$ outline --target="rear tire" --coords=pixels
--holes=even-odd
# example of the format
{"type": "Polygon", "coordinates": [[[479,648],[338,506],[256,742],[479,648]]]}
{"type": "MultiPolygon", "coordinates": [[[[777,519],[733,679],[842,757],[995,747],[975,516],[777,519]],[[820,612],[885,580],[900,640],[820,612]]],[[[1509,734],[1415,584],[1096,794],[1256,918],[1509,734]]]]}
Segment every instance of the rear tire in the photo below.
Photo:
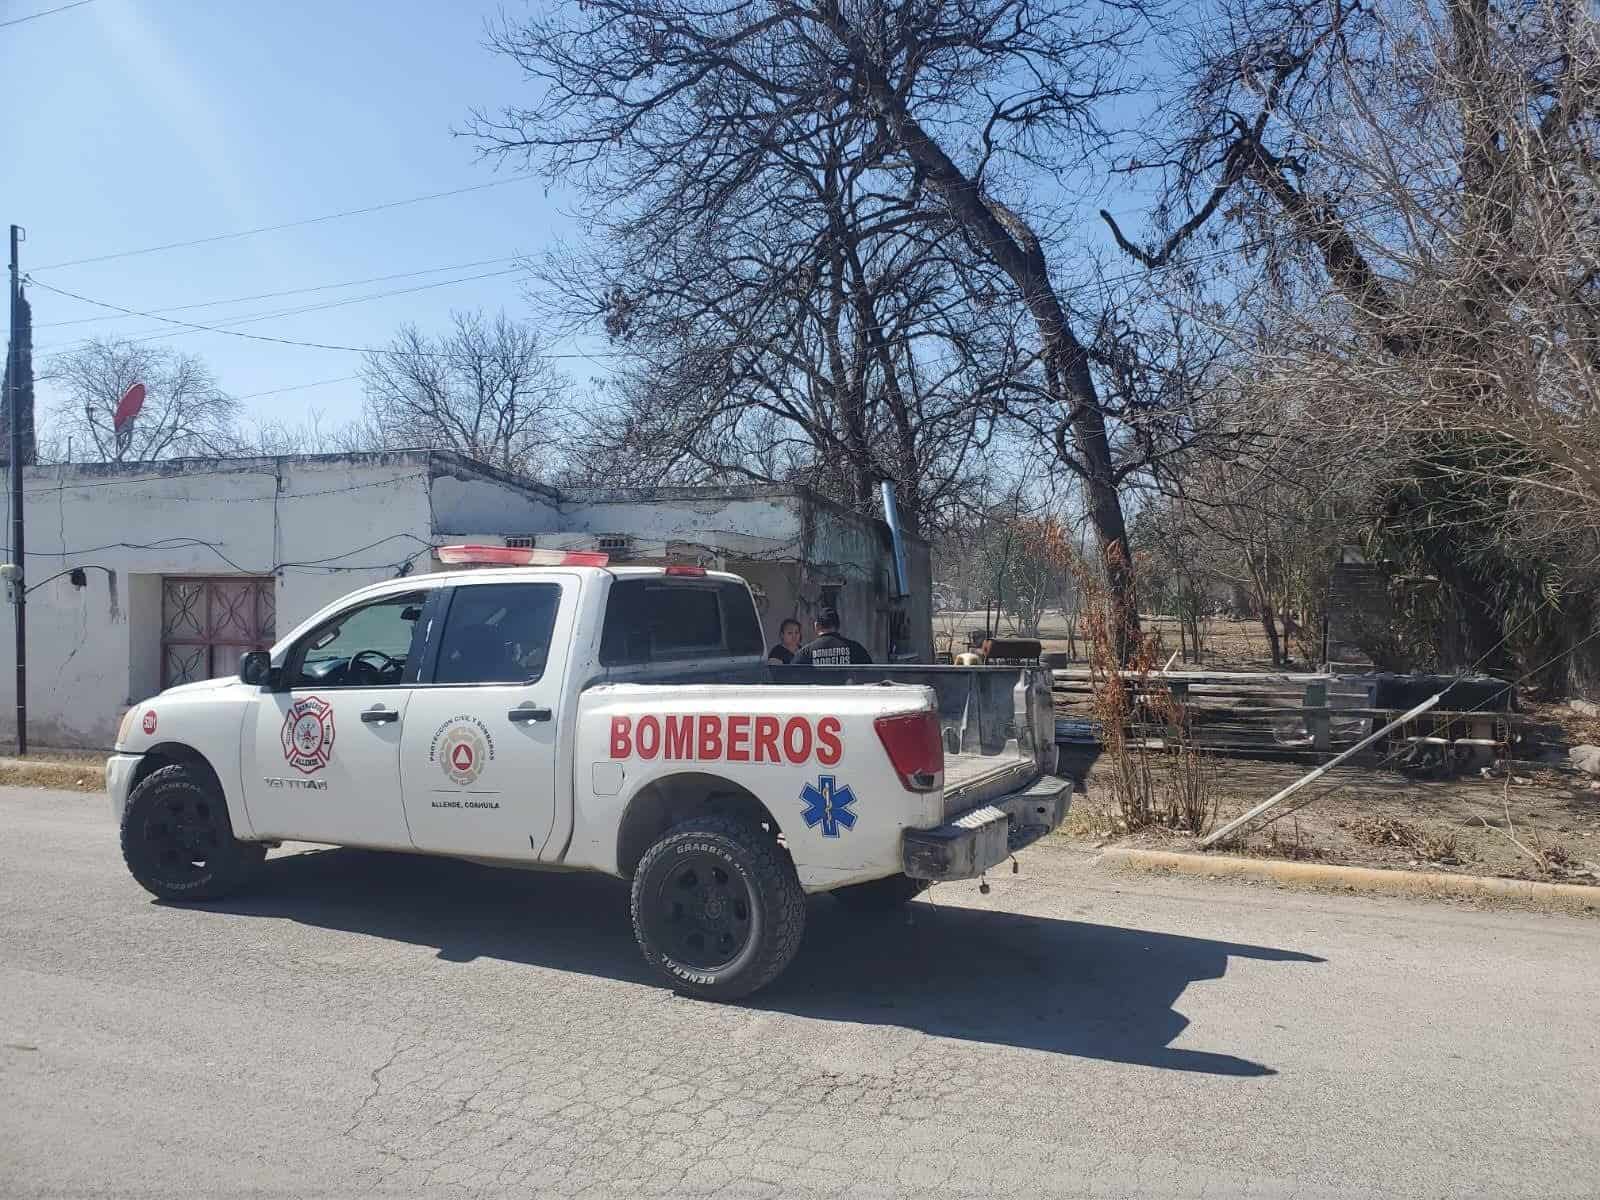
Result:
{"type": "Polygon", "coordinates": [[[225,799],[214,777],[202,766],[184,763],[157,769],[136,786],[122,815],[121,846],[125,863],[136,881],[159,899],[191,901],[219,899],[246,883],[266,857],[265,845],[238,841],[233,835],[225,799]]]}
{"type": "Polygon", "coordinates": [[[851,911],[863,915],[887,913],[898,910],[931,886],[930,882],[900,874],[836,889],[829,894],[851,911]]]}
{"type": "Polygon", "coordinates": [[[732,818],[704,816],[670,828],[643,856],[633,876],[631,906],[635,935],[645,959],[684,994],[725,1002],[747,996],[770,982],[789,964],[799,947],[805,923],[805,898],[790,858],[770,834],[755,825],[732,818]]]}

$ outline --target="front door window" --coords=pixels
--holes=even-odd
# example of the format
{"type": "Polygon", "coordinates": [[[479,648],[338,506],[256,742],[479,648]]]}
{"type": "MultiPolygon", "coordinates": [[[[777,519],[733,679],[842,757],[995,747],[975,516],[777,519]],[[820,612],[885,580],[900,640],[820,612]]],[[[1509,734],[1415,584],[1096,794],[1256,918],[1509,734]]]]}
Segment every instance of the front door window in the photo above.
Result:
{"type": "Polygon", "coordinates": [[[420,592],[392,597],[337,615],[300,641],[287,667],[290,688],[339,688],[392,686],[415,679],[412,645],[425,597],[420,592]]]}

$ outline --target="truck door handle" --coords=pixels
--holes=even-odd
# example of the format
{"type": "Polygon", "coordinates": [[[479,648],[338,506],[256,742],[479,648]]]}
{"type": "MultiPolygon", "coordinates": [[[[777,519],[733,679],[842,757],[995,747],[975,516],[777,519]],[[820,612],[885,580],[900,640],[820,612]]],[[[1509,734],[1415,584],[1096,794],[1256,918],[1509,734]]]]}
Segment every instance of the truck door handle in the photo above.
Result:
{"type": "Polygon", "coordinates": [[[361,712],[360,719],[365,723],[379,724],[398,721],[400,714],[395,710],[376,706],[361,712]]]}
{"type": "Polygon", "coordinates": [[[551,720],[553,715],[552,710],[546,707],[521,706],[510,710],[507,715],[508,719],[514,723],[543,722],[551,720]]]}

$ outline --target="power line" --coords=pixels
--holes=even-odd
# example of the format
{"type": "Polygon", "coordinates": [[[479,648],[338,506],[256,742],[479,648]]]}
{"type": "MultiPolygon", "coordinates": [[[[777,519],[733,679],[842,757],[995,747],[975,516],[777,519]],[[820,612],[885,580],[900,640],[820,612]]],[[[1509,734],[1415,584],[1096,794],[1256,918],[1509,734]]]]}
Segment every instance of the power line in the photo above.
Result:
{"type": "MultiPolygon", "coordinates": [[[[252,335],[234,333],[233,327],[271,319],[294,316],[453,285],[514,274],[522,268],[512,267],[475,275],[337,300],[226,319],[214,325],[205,326],[173,320],[153,312],[120,311],[183,327],[189,332],[206,331],[247,337],[252,335]]],[[[89,345],[95,339],[85,338],[69,343],[58,343],[36,348],[38,352],[58,351],[69,346],[89,345]]],[[[138,344],[173,335],[157,332],[124,339],[128,343],[138,344]]],[[[61,291],[29,276],[29,281],[51,290],[61,291]]],[[[89,299],[88,303],[103,304],[89,299]]],[[[119,306],[103,305],[114,308],[119,306]]]]}
{"type": "MultiPolygon", "coordinates": [[[[249,340],[290,346],[367,354],[382,354],[388,352],[387,348],[314,342],[242,332],[218,326],[205,325],[163,317],[146,311],[136,310],[98,300],[45,283],[29,275],[26,282],[59,295],[133,316],[145,317],[192,331],[217,333],[249,340]]],[[[549,359],[583,359],[624,357],[621,353],[603,351],[591,353],[566,353],[540,355],[549,359]]],[[[403,353],[438,358],[458,357],[453,352],[408,350],[403,353]]],[[[336,305],[324,305],[317,308],[332,307],[336,305]]]]}
{"type": "MultiPolygon", "coordinates": [[[[237,303],[307,294],[466,269],[518,262],[522,256],[514,255],[419,270],[338,282],[173,306],[151,310],[152,314],[164,314],[211,307],[220,307],[237,303]]],[[[102,315],[36,324],[35,329],[52,328],[124,319],[117,315],[102,315]]]]}
{"type": "Polygon", "coordinates": [[[467,194],[526,180],[532,177],[531,173],[523,172],[509,177],[454,189],[282,223],[198,238],[54,263],[41,266],[38,270],[53,270],[214,243],[307,226],[338,219],[369,214],[423,202],[467,194]]]}
{"type": "Polygon", "coordinates": [[[58,7],[33,13],[25,16],[4,21],[0,21],[0,28],[5,28],[77,8],[93,2],[93,0],[75,0],[75,2],[66,4],[58,7]]]}
{"type": "MultiPolygon", "coordinates": [[[[219,325],[207,325],[164,317],[158,311],[136,310],[69,291],[37,279],[31,273],[25,278],[27,282],[62,296],[129,316],[146,318],[193,332],[208,332],[268,343],[343,352],[370,354],[385,352],[383,348],[317,342],[241,332],[219,325]]],[[[1110,285],[1172,270],[1180,270],[1198,263],[1224,257],[1246,251],[1261,243],[1257,242],[1238,247],[1221,248],[1205,253],[1192,256],[1184,260],[1166,263],[1156,267],[1145,268],[1127,272],[1121,275],[1103,277],[1090,285],[1096,288],[1102,296],[1109,295],[1110,285]]],[[[227,324],[242,324],[254,321],[324,309],[410,291],[418,291],[468,280],[452,280],[410,289],[405,289],[342,301],[237,319],[227,324]]],[[[610,359],[627,357],[625,353],[614,351],[597,351],[585,353],[550,354],[543,356],[553,360],[578,360],[594,362],[600,359],[610,359]]],[[[418,350],[406,352],[427,357],[448,358],[453,356],[449,351],[428,352],[418,350]]],[[[489,273],[489,275],[513,273],[517,268],[506,271],[489,273]]],[[[955,361],[959,356],[942,360],[934,360],[935,364],[941,361],[955,361]]],[[[140,340],[153,340],[154,335],[140,340]]],[[[487,275],[468,278],[487,278],[487,275]]],[[[496,182],[510,182],[510,179],[496,182]]],[[[477,185],[481,187],[493,185],[477,185]]],[[[455,193],[439,193],[443,195],[455,193]]]]}
{"type": "Polygon", "coordinates": [[[233,397],[233,399],[240,401],[265,397],[337,383],[350,382],[359,379],[360,375],[348,375],[282,387],[233,397]]]}

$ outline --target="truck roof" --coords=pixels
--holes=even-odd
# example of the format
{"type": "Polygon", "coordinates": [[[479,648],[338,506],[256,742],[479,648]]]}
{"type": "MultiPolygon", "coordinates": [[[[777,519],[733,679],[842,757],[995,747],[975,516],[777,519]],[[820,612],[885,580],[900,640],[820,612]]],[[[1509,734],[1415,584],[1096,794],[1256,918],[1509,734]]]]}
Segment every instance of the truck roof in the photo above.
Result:
{"type": "MultiPolygon", "coordinates": [[[[380,595],[389,592],[402,592],[447,585],[464,581],[486,582],[491,581],[511,582],[521,579],[536,578],[555,573],[591,576],[608,575],[618,578],[632,578],[650,575],[668,577],[668,568],[664,566],[641,565],[589,566],[567,565],[510,566],[484,565],[455,570],[415,574],[371,584],[346,594],[341,600],[363,595],[380,595]]],[[[703,578],[723,582],[744,582],[742,577],[730,572],[707,569],[702,573],[681,576],[684,583],[703,578]]]]}

